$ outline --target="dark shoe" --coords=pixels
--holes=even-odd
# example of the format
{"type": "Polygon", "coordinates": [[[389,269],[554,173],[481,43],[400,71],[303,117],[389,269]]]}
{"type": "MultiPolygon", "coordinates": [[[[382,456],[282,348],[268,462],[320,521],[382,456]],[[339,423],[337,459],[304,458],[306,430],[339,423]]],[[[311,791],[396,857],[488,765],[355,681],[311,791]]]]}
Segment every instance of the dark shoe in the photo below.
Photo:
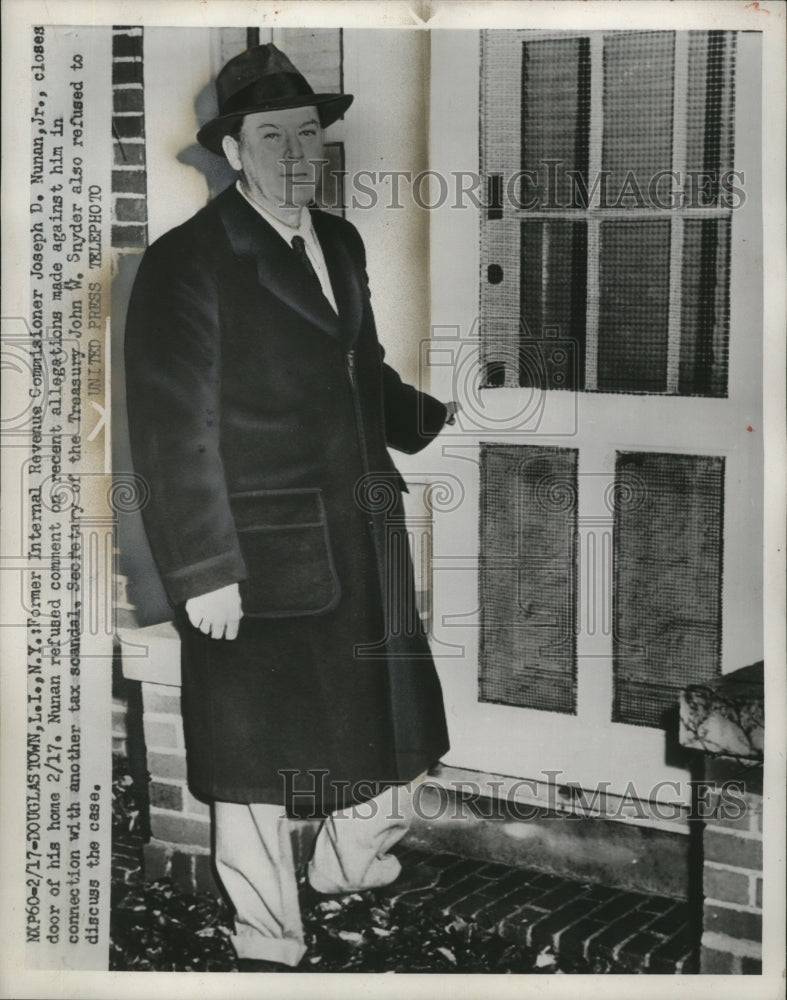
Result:
{"type": "Polygon", "coordinates": [[[262,973],[297,972],[299,967],[293,967],[285,964],[267,960],[259,960],[244,958],[237,958],[237,971],[243,973],[247,972],[262,973]]]}

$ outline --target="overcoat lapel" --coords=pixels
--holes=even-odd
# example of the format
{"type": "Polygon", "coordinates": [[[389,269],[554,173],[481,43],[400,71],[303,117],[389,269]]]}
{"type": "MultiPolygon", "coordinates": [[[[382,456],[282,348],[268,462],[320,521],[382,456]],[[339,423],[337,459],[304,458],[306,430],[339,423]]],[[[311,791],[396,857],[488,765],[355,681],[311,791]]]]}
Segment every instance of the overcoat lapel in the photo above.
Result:
{"type": "Polygon", "coordinates": [[[322,248],[343,328],[349,346],[357,339],[363,316],[364,300],[363,277],[357,264],[325,214],[313,211],[311,215],[315,232],[322,248]]]}
{"type": "Polygon", "coordinates": [[[251,257],[255,259],[259,282],[291,308],[324,332],[337,339],[342,339],[342,324],[327,300],[310,280],[304,280],[303,266],[295,253],[271,226],[267,224],[234,188],[228,191],[220,206],[222,222],[234,253],[240,257],[251,257]]]}

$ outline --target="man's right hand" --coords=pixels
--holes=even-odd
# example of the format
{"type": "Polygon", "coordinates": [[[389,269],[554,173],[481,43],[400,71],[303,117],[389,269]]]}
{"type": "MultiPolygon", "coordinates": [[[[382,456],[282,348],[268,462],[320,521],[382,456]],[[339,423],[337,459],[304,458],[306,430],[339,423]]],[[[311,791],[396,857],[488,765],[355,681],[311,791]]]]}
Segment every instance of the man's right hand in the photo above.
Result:
{"type": "Polygon", "coordinates": [[[203,633],[215,639],[225,638],[230,641],[237,638],[242,611],[238,584],[234,583],[211,592],[187,600],[185,607],[186,612],[192,625],[203,633]]]}

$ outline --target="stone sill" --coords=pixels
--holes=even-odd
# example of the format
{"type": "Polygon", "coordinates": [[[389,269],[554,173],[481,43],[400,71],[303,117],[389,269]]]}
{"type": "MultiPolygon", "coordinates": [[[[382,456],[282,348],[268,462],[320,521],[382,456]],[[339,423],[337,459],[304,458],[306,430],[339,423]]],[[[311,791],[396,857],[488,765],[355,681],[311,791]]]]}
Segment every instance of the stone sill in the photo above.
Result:
{"type": "Polygon", "coordinates": [[[679,741],[684,747],[701,750],[707,755],[730,757],[753,763],[761,763],[763,759],[764,715],[764,662],[760,661],[711,681],[687,686],[680,695],[680,724],[679,741]]]}
{"type": "Polygon", "coordinates": [[[497,800],[511,803],[526,814],[531,810],[545,809],[556,815],[581,819],[593,819],[644,827],[650,827],[666,833],[687,835],[689,831],[689,806],[684,802],[670,798],[654,801],[604,791],[583,789],[578,786],[555,784],[463,768],[438,762],[429,773],[430,784],[437,786],[447,794],[456,794],[481,800],[497,800]]]}

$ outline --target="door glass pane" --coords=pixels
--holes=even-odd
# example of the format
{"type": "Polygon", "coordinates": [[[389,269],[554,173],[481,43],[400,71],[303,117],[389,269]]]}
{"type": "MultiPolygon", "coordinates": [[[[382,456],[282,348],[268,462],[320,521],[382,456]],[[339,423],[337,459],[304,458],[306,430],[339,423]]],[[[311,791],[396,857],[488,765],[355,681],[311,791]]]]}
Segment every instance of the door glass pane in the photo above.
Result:
{"type": "Polygon", "coordinates": [[[598,388],[603,391],[663,392],[666,388],[669,288],[670,223],[668,219],[602,223],[601,229],[599,333],[598,338],[598,388]]]}
{"type": "Polygon", "coordinates": [[[648,191],[655,174],[672,168],[672,137],[674,50],[674,32],[636,32],[607,34],[604,41],[604,85],[603,170],[609,171],[608,190],[613,204],[620,199],[622,207],[639,207],[650,203],[648,191]]]}
{"type": "Polygon", "coordinates": [[[719,457],[629,452],[617,454],[614,525],[613,644],[614,701],[613,721],[667,728],[680,691],[686,684],[716,677],[720,672],[722,554],[722,513],[725,461],[719,457]]]}
{"type": "Polygon", "coordinates": [[[681,395],[726,396],[729,346],[729,280],[730,224],[727,218],[702,220],[688,220],[684,222],[684,245],[682,275],[681,336],[679,391],[681,395]]]}
{"type": "Polygon", "coordinates": [[[480,545],[480,642],[479,699],[483,701],[570,713],[576,712],[576,604],[577,450],[523,445],[481,444],[480,545]]]}
{"type": "Polygon", "coordinates": [[[707,32],[694,31],[689,33],[686,149],[687,203],[693,207],[706,207],[718,204],[721,183],[724,172],[731,170],[733,154],[735,33],[715,31],[707,32]],[[690,174],[707,175],[700,180],[691,181],[690,174]]]}
{"type": "Polygon", "coordinates": [[[590,81],[589,39],[584,37],[525,42],[523,46],[521,108],[522,169],[537,177],[537,184],[529,180],[520,197],[536,196],[538,208],[570,207],[577,204],[577,192],[587,191],[590,81]]]}
{"type": "Polygon", "coordinates": [[[485,33],[482,60],[483,160],[494,167],[489,179],[497,181],[494,206],[482,220],[481,360],[483,385],[725,397],[728,378],[730,217],[741,196],[742,182],[732,171],[736,32],[605,32],[599,46],[597,36],[537,38],[503,46],[504,32],[485,33]],[[600,136],[602,177],[590,177],[590,135],[600,136]],[[603,80],[603,100],[591,106],[590,83],[598,72],[603,80]],[[522,170],[531,173],[520,185],[508,183],[522,170]],[[553,351],[555,339],[568,344],[568,350],[553,351]],[[597,195],[587,206],[588,185],[597,195]],[[680,144],[673,151],[673,132],[680,144]]]}
{"type": "Polygon", "coordinates": [[[521,273],[520,305],[522,325],[521,331],[519,385],[552,389],[582,389],[584,385],[587,279],[587,226],[584,221],[550,220],[534,220],[521,223],[521,273]]]}

